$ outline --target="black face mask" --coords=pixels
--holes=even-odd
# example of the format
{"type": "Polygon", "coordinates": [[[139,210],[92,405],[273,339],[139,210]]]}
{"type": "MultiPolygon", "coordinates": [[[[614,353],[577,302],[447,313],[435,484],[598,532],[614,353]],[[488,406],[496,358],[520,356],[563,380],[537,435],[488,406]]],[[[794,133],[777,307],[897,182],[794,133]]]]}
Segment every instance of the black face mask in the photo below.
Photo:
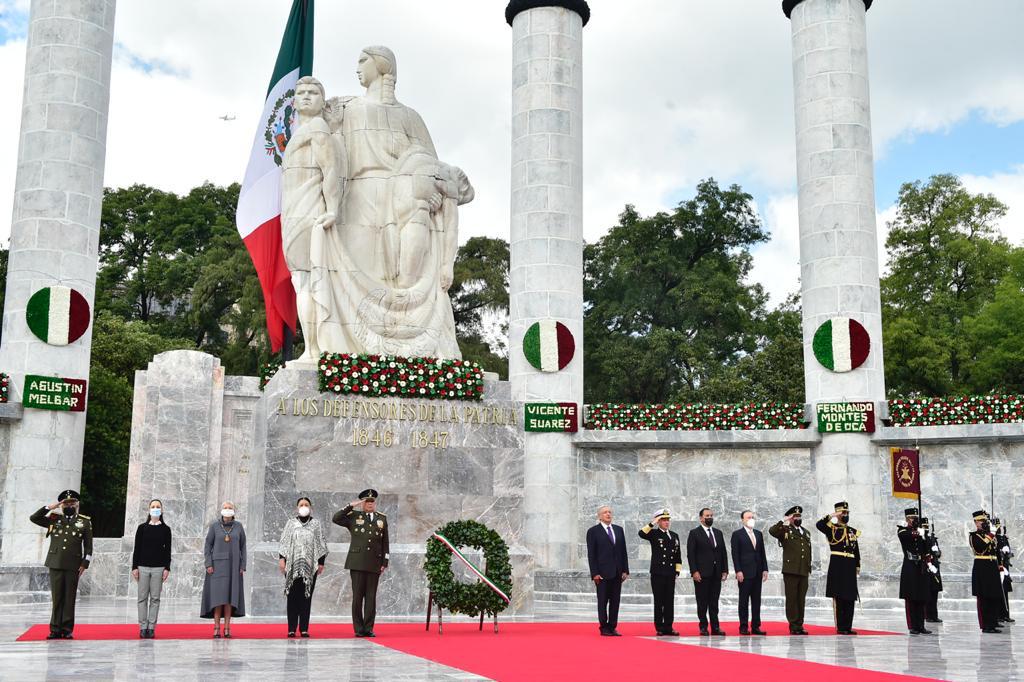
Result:
{"type": "Polygon", "coordinates": [[[848,524],[850,518],[848,514],[843,514],[840,518],[843,524],[848,524]]]}
{"type": "Polygon", "coordinates": [[[64,506],[63,509],[63,514],[66,516],[73,516],[76,512],[75,506],[64,506]]]}
{"type": "Polygon", "coordinates": [[[792,522],[796,527],[800,527],[802,524],[802,519],[793,519],[792,522]]]}
{"type": "Polygon", "coordinates": [[[987,522],[983,522],[981,526],[982,531],[987,532],[991,532],[991,527],[989,523],[987,522]]]}
{"type": "Polygon", "coordinates": [[[703,522],[709,528],[713,526],[714,519],[712,518],[705,518],[703,522]]]}

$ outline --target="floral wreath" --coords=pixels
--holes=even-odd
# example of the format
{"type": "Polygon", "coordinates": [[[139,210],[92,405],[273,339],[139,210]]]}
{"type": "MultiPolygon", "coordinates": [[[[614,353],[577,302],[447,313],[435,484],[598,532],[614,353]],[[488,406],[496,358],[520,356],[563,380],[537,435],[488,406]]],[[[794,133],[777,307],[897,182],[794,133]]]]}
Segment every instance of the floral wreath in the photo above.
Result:
{"type": "Polygon", "coordinates": [[[439,607],[473,617],[483,613],[494,615],[506,609],[509,603],[504,596],[511,592],[512,580],[512,570],[507,545],[497,532],[478,522],[471,520],[452,521],[439,529],[427,542],[426,557],[424,565],[432,598],[439,607]],[[485,566],[483,580],[470,584],[457,581],[452,570],[453,554],[461,554],[459,547],[472,547],[483,551],[485,566]]]}

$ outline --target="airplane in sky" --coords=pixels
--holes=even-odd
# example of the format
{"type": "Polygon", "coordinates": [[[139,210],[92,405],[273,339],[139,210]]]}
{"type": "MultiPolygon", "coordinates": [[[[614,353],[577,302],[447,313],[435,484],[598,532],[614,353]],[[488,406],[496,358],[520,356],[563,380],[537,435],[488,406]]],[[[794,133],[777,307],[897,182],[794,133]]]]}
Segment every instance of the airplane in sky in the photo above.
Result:
{"type": "Polygon", "coordinates": [[[226,114],[221,116],[220,115],[219,119],[225,121],[232,121],[236,119],[235,115],[226,114]]]}

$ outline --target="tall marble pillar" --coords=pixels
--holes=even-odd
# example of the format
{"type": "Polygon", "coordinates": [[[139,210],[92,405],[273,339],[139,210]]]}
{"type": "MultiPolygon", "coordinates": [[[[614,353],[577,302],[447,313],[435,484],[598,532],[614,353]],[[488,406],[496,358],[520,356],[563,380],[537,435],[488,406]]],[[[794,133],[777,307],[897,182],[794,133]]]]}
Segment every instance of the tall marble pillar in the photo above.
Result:
{"type": "MultiPolygon", "coordinates": [[[[512,0],[505,15],[513,30],[513,71],[510,274],[510,377],[514,400],[529,402],[583,402],[582,83],[582,30],[591,13],[585,1],[512,0]],[[576,352],[570,364],[559,372],[541,372],[530,365],[521,351],[524,334],[534,322],[553,319],[564,324],[575,338],[576,352]]],[[[539,567],[569,568],[574,565],[579,526],[575,455],[570,435],[527,433],[525,440],[524,538],[539,567]]]]}
{"type": "MultiPolygon", "coordinates": [[[[807,403],[885,400],[874,177],[866,38],[866,12],[872,0],[786,0],[782,7],[791,20],[795,105],[805,380],[807,403]],[[849,372],[833,372],[817,361],[812,349],[812,339],[819,325],[836,316],[860,321],[869,334],[872,349],[863,365],[849,372]]],[[[878,449],[865,434],[833,434],[825,436],[814,454],[818,496],[818,516],[832,510],[834,502],[846,500],[851,504],[851,525],[863,531],[864,556],[869,567],[881,553],[873,551],[887,525],[883,500],[886,470],[879,466],[878,449]]]]}
{"type": "MultiPolygon", "coordinates": [[[[49,345],[34,336],[25,322],[27,299],[38,289],[59,284],[78,290],[92,306],[96,278],[115,9],[115,0],[64,2],[33,0],[29,16],[24,93],[0,357],[0,369],[12,375],[11,400],[19,402],[25,373],[85,379],[89,376],[91,332],[68,346],[49,345]]],[[[25,409],[22,419],[12,425],[7,473],[2,492],[2,564],[37,564],[43,559],[43,534],[27,520],[30,514],[65,488],[80,486],[85,414],[25,409]]]]}

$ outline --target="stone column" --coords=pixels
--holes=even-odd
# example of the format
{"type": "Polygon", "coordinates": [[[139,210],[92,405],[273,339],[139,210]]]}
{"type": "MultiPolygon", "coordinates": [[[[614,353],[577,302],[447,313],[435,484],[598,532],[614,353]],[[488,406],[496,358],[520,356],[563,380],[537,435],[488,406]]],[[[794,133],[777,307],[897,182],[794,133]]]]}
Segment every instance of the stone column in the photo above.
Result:
{"type": "MultiPolygon", "coordinates": [[[[514,401],[583,403],[582,126],[582,30],[589,17],[589,6],[581,0],[556,1],[512,0],[505,11],[513,30],[513,72],[510,273],[510,376],[514,401]],[[576,341],[575,357],[567,367],[555,373],[537,371],[527,362],[522,350],[523,335],[533,323],[550,318],[566,325],[576,341]]],[[[563,434],[525,434],[524,540],[534,553],[537,567],[571,568],[574,564],[579,528],[575,454],[570,435],[563,434]]]]}
{"type": "MultiPolygon", "coordinates": [[[[874,176],[866,44],[866,12],[871,0],[785,0],[783,7],[792,24],[794,88],[795,102],[805,380],[807,403],[885,400],[874,176]],[[861,368],[837,374],[823,367],[813,355],[812,339],[819,326],[831,317],[849,317],[863,324],[871,338],[871,352],[861,368]]],[[[866,434],[834,434],[825,436],[814,452],[819,517],[832,510],[835,502],[846,499],[851,505],[851,525],[863,531],[864,564],[877,566],[885,524],[883,493],[885,471],[878,467],[877,449],[866,434]]]]}
{"type": "MultiPolygon", "coordinates": [[[[86,379],[89,374],[91,331],[69,346],[50,346],[34,336],[24,320],[28,298],[40,288],[61,284],[78,290],[92,306],[96,277],[115,6],[115,0],[95,0],[73,3],[33,0],[30,11],[23,105],[0,356],[0,369],[12,375],[11,401],[20,401],[25,373],[86,379]]],[[[59,490],[80,486],[85,414],[26,409],[20,421],[11,425],[9,468],[3,491],[2,564],[40,563],[44,555],[43,533],[28,521],[29,514],[47,501],[54,501],[59,490]]]]}

